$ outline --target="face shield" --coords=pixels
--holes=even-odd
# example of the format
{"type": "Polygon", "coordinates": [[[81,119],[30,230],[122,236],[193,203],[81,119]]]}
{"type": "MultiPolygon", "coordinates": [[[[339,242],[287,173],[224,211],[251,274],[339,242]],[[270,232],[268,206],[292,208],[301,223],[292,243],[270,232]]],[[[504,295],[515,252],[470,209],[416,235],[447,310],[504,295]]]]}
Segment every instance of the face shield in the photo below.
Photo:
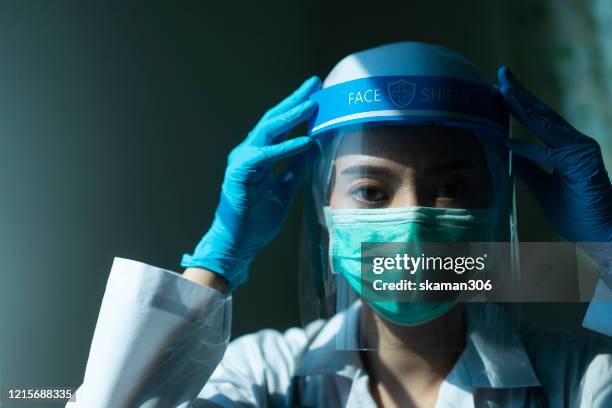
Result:
{"type": "MultiPolygon", "coordinates": [[[[509,115],[497,90],[485,82],[478,71],[461,56],[444,48],[418,43],[399,43],[368,50],[345,58],[331,72],[320,91],[311,97],[318,105],[318,112],[309,125],[311,136],[316,140],[319,151],[312,163],[306,191],[300,279],[302,322],[343,314],[354,320],[348,325],[357,329],[344,336],[338,336],[338,349],[373,348],[368,335],[381,321],[392,326],[420,326],[451,312],[467,292],[460,290],[413,290],[418,286],[432,282],[454,284],[479,279],[484,283],[491,268],[476,268],[485,263],[510,265],[511,251],[503,253],[489,246],[492,242],[512,242],[514,238],[508,153],[503,144],[508,135],[509,115]],[[449,271],[443,264],[445,259],[455,260],[449,271]]],[[[436,333],[435,339],[443,338],[445,333],[436,333]]],[[[426,341],[424,347],[437,347],[426,341]]]]}
{"type": "Polygon", "coordinates": [[[316,157],[311,160],[310,175],[306,186],[300,268],[300,304],[303,323],[342,316],[344,332],[336,337],[336,349],[369,349],[383,347],[375,338],[381,331],[394,332],[408,329],[415,333],[427,333],[420,346],[430,350],[453,350],[462,346],[443,341],[461,328],[472,334],[484,326],[492,339],[487,346],[499,345],[516,323],[513,304],[524,283],[520,272],[509,153],[503,143],[509,136],[509,114],[497,89],[485,82],[476,68],[463,57],[442,47],[418,43],[398,43],[367,50],[347,57],[335,67],[324,82],[322,90],[312,96],[319,109],[309,124],[309,130],[318,147],[316,157]],[[439,319],[446,319],[445,324],[428,325],[439,319]]]}

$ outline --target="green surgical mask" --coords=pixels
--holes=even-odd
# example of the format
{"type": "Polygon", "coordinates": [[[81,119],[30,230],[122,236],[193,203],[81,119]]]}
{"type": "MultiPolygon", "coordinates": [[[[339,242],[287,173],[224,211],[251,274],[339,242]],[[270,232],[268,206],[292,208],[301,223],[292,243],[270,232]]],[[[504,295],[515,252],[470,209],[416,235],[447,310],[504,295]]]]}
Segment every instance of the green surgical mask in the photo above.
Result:
{"type": "MultiPolygon", "coordinates": [[[[470,209],[415,207],[375,209],[332,209],[327,206],[324,210],[329,234],[329,257],[333,273],[342,274],[357,294],[362,295],[361,284],[361,246],[363,242],[385,243],[389,242],[412,243],[418,247],[418,243],[475,242],[495,242],[494,227],[494,211],[487,209],[470,209]]],[[[434,319],[449,311],[457,301],[373,301],[368,302],[375,312],[393,323],[404,325],[418,325],[434,319]]],[[[385,281],[386,273],[376,277],[385,281]]]]}

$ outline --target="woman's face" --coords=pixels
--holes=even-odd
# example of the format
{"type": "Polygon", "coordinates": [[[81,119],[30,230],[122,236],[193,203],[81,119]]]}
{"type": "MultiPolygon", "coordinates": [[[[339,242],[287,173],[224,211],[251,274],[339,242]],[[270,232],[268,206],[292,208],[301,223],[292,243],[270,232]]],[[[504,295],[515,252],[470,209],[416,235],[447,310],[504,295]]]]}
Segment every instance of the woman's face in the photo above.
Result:
{"type": "Polygon", "coordinates": [[[330,206],[334,208],[382,208],[416,206],[451,208],[485,208],[490,205],[491,185],[486,162],[480,143],[474,134],[465,130],[431,126],[392,126],[367,129],[346,134],[340,143],[335,160],[331,187],[330,206]]]}

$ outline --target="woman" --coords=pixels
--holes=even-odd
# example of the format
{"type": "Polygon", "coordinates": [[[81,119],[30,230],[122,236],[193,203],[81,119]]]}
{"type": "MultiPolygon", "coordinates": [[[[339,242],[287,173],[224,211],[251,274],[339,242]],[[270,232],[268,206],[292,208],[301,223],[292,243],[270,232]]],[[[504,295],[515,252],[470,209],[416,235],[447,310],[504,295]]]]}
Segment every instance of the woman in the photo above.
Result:
{"type": "MultiPolygon", "coordinates": [[[[506,242],[513,240],[507,148],[526,158],[556,168],[551,176],[526,159],[517,161],[518,171],[535,191],[558,231],[573,242],[609,242],[612,234],[612,193],[597,144],[577,131],[521,87],[506,68],[499,71],[500,90],[488,86],[474,67],[464,57],[441,47],[418,43],[396,43],[361,52],[345,58],[333,69],[320,90],[319,79],[312,78],[291,96],[267,113],[243,142],[231,152],[214,222],[192,255],[183,256],[183,276],[128,260],[116,260],[108,283],[84,379],[75,399],[78,406],[408,406],[424,407],[471,406],[609,406],[612,402],[612,348],[606,340],[537,331],[514,330],[503,304],[458,302],[462,293],[435,299],[387,297],[373,300],[364,292],[370,281],[361,274],[361,243],[506,242]],[[281,332],[266,330],[234,340],[226,350],[231,310],[231,294],[248,279],[249,263],[280,229],[291,202],[307,171],[310,175],[305,208],[308,217],[307,286],[311,316],[321,317],[320,310],[332,311],[304,327],[281,332]],[[507,110],[542,139],[547,148],[509,139],[507,110]],[[310,136],[284,140],[291,129],[310,118],[310,136]],[[274,167],[281,159],[291,159],[281,174],[275,176],[274,167]]],[[[593,313],[589,325],[605,330],[593,313]]],[[[591,253],[599,262],[605,262],[605,252],[591,253]]],[[[498,258],[490,268],[504,266],[498,258]]]]}

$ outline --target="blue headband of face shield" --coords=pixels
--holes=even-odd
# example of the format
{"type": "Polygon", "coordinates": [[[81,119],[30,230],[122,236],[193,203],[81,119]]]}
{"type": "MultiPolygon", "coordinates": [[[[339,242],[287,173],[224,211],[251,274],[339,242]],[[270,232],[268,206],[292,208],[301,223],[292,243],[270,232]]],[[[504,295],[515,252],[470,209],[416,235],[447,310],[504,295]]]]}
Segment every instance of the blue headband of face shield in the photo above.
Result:
{"type": "Polygon", "coordinates": [[[326,131],[351,124],[427,124],[466,128],[478,130],[480,134],[487,134],[502,140],[508,137],[509,115],[501,94],[497,88],[482,82],[442,76],[374,76],[340,83],[321,90],[313,94],[311,98],[319,108],[309,123],[309,134],[314,136],[326,131]]]}

